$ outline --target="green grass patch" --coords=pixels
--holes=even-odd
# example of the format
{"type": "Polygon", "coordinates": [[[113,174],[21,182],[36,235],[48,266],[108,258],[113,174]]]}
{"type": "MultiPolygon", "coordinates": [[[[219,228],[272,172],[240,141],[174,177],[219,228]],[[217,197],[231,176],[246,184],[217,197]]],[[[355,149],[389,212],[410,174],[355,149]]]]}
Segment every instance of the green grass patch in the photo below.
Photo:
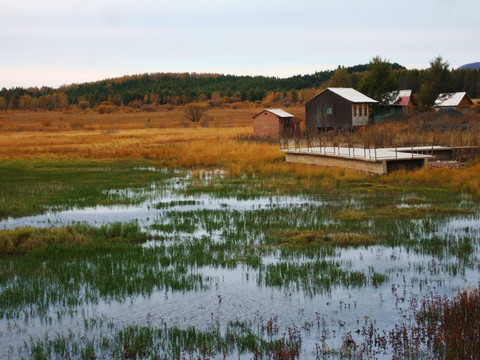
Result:
{"type": "Polygon", "coordinates": [[[62,210],[77,207],[83,207],[101,205],[137,204],[145,200],[144,195],[140,192],[129,194],[118,192],[108,192],[113,189],[117,190],[128,189],[137,190],[146,188],[153,183],[162,182],[166,179],[172,177],[172,173],[152,171],[148,162],[118,161],[105,161],[101,162],[85,161],[57,161],[47,162],[34,160],[32,161],[0,161],[0,214],[0,218],[13,217],[18,217],[42,213],[48,210],[62,210]]]}

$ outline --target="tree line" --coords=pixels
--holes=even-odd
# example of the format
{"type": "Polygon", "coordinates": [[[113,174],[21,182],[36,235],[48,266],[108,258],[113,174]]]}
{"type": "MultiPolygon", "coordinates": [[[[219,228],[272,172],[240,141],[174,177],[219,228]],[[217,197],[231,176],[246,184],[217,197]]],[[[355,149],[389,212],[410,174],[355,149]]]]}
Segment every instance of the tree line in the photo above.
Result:
{"type": "Polygon", "coordinates": [[[130,107],[147,109],[160,105],[182,105],[194,102],[206,102],[212,105],[221,105],[225,103],[253,102],[278,103],[304,103],[319,90],[328,86],[337,87],[352,87],[379,101],[386,102],[382,95],[391,90],[410,89],[416,94],[421,105],[427,108],[433,104],[434,99],[439,93],[461,91],[466,91],[471,98],[480,98],[480,77],[479,70],[473,69],[454,70],[449,68],[449,64],[439,56],[430,61],[430,69],[420,70],[414,69],[410,70],[396,63],[391,63],[378,57],[373,57],[369,64],[346,67],[339,67],[335,70],[320,71],[309,75],[298,75],[286,78],[258,76],[242,76],[211,74],[183,73],[161,73],[134,75],[81,84],[73,84],[55,89],[47,87],[37,88],[3,88],[0,92],[0,110],[30,110],[39,109],[50,110],[63,109],[70,106],[77,106],[83,109],[104,107],[105,112],[108,107],[125,105],[130,107]]]}

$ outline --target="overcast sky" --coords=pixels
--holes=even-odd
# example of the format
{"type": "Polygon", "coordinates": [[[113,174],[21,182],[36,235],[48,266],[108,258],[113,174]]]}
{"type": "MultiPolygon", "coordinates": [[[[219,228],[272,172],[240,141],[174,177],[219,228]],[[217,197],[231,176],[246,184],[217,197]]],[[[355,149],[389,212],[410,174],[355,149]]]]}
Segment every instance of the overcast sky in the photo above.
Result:
{"type": "Polygon", "coordinates": [[[173,0],[61,0],[15,0],[4,2],[0,8],[0,87],[58,86],[133,74],[163,72],[205,72],[231,74],[262,75],[284,77],[335,68],[339,65],[348,66],[367,63],[376,55],[409,68],[427,68],[430,60],[440,55],[454,67],[480,60],[479,36],[480,32],[480,1],[476,0],[331,0],[173,0]]]}

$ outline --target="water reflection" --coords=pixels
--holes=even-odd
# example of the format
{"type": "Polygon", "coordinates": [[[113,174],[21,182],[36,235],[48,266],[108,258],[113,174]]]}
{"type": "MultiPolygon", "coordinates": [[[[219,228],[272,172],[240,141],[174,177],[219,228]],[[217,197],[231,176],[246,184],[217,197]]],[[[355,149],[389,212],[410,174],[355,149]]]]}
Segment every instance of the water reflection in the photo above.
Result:
{"type": "MultiPolygon", "coordinates": [[[[137,295],[118,301],[104,301],[61,313],[53,306],[46,316],[30,318],[27,312],[20,312],[16,318],[0,319],[0,358],[8,357],[11,347],[16,349],[31,338],[42,338],[48,334],[73,332],[79,336],[109,333],[113,329],[133,324],[157,327],[174,326],[208,329],[212,325],[219,324],[223,330],[230,321],[245,321],[255,329],[268,319],[275,317],[282,334],[294,325],[301,330],[303,342],[301,358],[310,359],[321,334],[328,334],[326,341],[330,348],[339,348],[343,334],[351,332],[355,340],[361,339],[358,331],[368,321],[374,321],[377,328],[388,329],[402,320],[413,296],[421,296],[430,292],[452,296],[457,291],[478,283],[478,269],[474,266],[463,266],[454,276],[446,267],[457,262],[456,256],[439,257],[427,252],[415,251],[402,246],[376,246],[339,249],[325,259],[340,261],[344,268],[368,274],[374,272],[388,275],[388,280],[382,284],[356,287],[336,286],[323,293],[312,293],[265,286],[260,277],[261,269],[255,269],[242,264],[229,268],[204,266],[195,268],[207,282],[208,288],[201,291],[186,291],[156,290],[149,296],[137,295]]],[[[159,246],[169,242],[208,236],[213,243],[224,241],[222,230],[209,231],[197,224],[193,232],[176,232],[174,238],[157,239],[166,232],[152,229],[153,224],[167,222],[170,213],[218,210],[229,212],[311,206],[319,207],[333,205],[330,201],[291,196],[263,197],[253,199],[219,198],[203,195],[194,197],[178,195],[173,188],[184,186],[178,180],[173,180],[170,190],[152,188],[140,194],[148,199],[137,206],[97,207],[46,213],[42,215],[0,221],[0,228],[8,229],[23,226],[45,227],[84,222],[97,226],[107,223],[135,221],[158,238],[143,245],[149,247],[159,246]]],[[[446,217],[435,220],[429,219],[433,224],[427,228],[424,220],[409,220],[412,232],[401,236],[431,238],[436,237],[480,238],[480,218],[476,215],[446,217]]],[[[310,259],[293,255],[288,259],[282,257],[279,251],[270,251],[261,257],[261,268],[284,261],[299,263],[310,259]]],[[[126,190],[120,192],[110,191],[111,196],[138,196],[138,192],[126,190]]],[[[474,265],[478,263],[479,246],[476,240],[470,260],[474,265]]],[[[334,223],[334,219],[317,219],[325,224],[334,223]]],[[[357,201],[347,200],[347,204],[359,206],[357,201]]],[[[375,222],[367,220],[368,226],[376,226],[375,222]]]]}

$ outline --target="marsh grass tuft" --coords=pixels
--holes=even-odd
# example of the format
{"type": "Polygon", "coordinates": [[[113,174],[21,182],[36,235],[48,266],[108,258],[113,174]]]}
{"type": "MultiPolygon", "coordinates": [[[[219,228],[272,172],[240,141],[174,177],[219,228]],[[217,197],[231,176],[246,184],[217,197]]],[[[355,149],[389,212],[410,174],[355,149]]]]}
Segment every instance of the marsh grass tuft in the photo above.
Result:
{"type": "Polygon", "coordinates": [[[368,220],[369,216],[366,211],[349,209],[345,209],[340,212],[338,216],[338,219],[344,221],[363,221],[368,220]]]}
{"type": "Polygon", "coordinates": [[[99,228],[94,228],[84,224],[69,225],[64,227],[54,228],[44,228],[22,227],[9,230],[0,230],[0,254],[7,255],[32,253],[33,251],[50,247],[61,247],[64,249],[69,249],[80,246],[96,247],[102,244],[121,242],[144,242],[147,238],[147,234],[141,232],[140,227],[135,223],[123,223],[117,222],[110,224],[104,225],[99,228]]]}
{"type": "Polygon", "coordinates": [[[37,249],[50,246],[67,245],[75,245],[85,244],[89,239],[87,235],[77,227],[70,226],[59,228],[47,228],[41,229],[29,227],[16,228],[11,230],[0,230],[0,253],[4,255],[22,254],[29,253],[37,249]]]}
{"type": "Polygon", "coordinates": [[[393,215],[397,217],[416,218],[422,218],[434,216],[445,215],[470,215],[475,213],[475,210],[471,209],[464,209],[452,207],[436,206],[418,206],[400,207],[393,205],[388,205],[380,208],[374,211],[374,214],[379,217],[390,217],[393,215]]]}
{"type": "Polygon", "coordinates": [[[329,246],[366,246],[374,244],[375,240],[373,236],[353,233],[329,233],[325,231],[297,230],[282,230],[274,233],[279,239],[279,245],[283,248],[300,248],[331,245],[329,246]]]}

